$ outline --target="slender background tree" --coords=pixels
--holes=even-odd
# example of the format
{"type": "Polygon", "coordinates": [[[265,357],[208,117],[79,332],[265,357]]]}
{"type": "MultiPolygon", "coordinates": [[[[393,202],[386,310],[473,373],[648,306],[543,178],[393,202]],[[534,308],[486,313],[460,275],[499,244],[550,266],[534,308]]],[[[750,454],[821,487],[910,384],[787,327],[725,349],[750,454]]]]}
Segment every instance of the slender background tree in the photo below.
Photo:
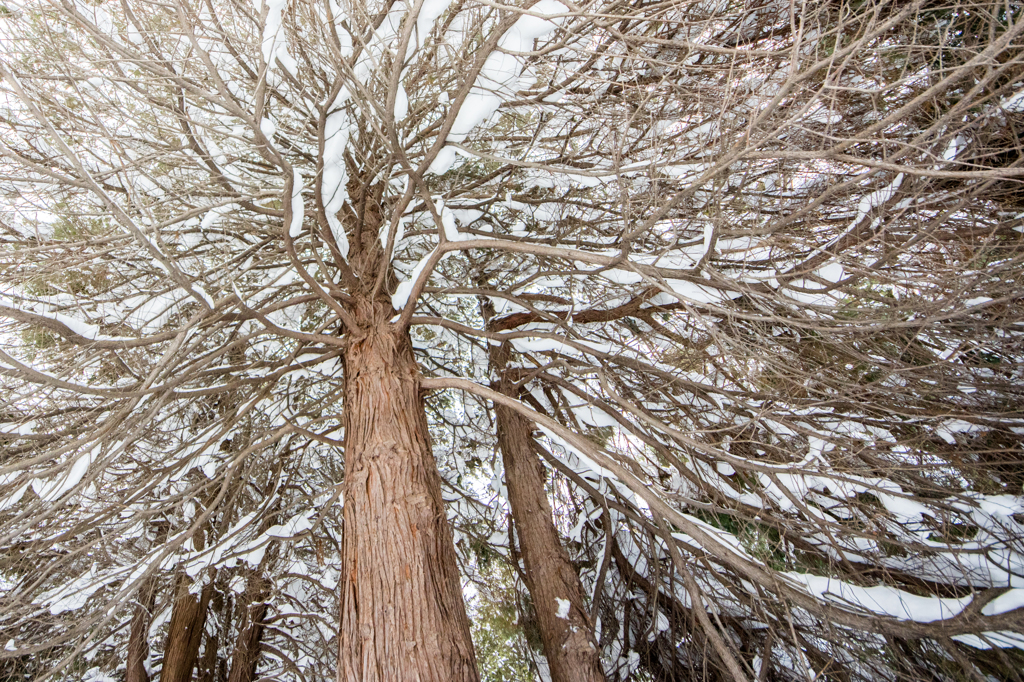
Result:
{"type": "Polygon", "coordinates": [[[0,377],[0,641],[0,667],[8,677],[156,680],[475,680],[479,678],[803,680],[1020,679],[1024,638],[1022,414],[1024,30],[1018,2],[522,2],[422,0],[393,2],[4,0],[0,14],[0,377]]]}

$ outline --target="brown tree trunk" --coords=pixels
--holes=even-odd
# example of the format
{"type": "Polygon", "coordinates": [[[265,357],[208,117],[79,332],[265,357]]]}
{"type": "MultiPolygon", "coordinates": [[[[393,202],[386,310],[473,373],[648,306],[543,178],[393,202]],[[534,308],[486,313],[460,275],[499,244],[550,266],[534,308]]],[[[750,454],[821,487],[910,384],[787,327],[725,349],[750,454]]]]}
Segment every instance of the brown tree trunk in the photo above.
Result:
{"type": "Polygon", "coordinates": [[[156,591],[156,582],[151,577],[140,591],[130,628],[125,679],[125,682],[149,682],[149,677],[145,665],[149,656],[149,646],[148,642],[149,632],[156,591]]]}
{"type": "Polygon", "coordinates": [[[338,676],[339,682],[476,682],[478,676],[451,533],[444,510],[440,479],[430,447],[427,423],[419,388],[420,378],[407,331],[396,329],[387,321],[395,314],[388,303],[358,303],[354,311],[363,333],[350,338],[344,352],[344,413],[345,435],[344,524],[342,550],[340,655],[338,676]]]}
{"type": "Polygon", "coordinates": [[[204,648],[204,653],[199,663],[199,667],[195,679],[199,682],[215,682],[218,665],[218,654],[220,639],[219,634],[215,634],[207,637],[204,648]]]}
{"type": "MultiPolygon", "coordinates": [[[[496,404],[498,441],[505,469],[505,482],[525,570],[525,579],[535,607],[544,653],[548,661],[553,682],[596,682],[605,680],[592,625],[584,606],[580,581],[559,538],[545,489],[545,471],[533,448],[533,424],[513,409],[496,404]]],[[[502,374],[510,353],[506,345],[492,351],[491,361],[500,378],[498,390],[515,398],[514,387],[502,374]]]]}
{"type": "MultiPolygon", "coordinates": [[[[125,682],[151,682],[146,667],[149,656],[149,633],[158,585],[156,576],[151,576],[140,590],[130,629],[126,668],[125,682]]],[[[165,540],[170,526],[165,520],[153,521],[156,545],[161,545],[165,540]]]]}
{"type": "Polygon", "coordinates": [[[264,629],[264,620],[268,609],[266,601],[270,590],[270,582],[259,570],[253,570],[248,579],[241,611],[241,621],[232,659],[228,682],[253,682],[256,669],[259,660],[260,644],[264,629]]]}
{"type": "Polygon", "coordinates": [[[194,679],[198,682],[226,682],[226,673],[218,676],[223,668],[226,672],[225,662],[219,655],[220,643],[222,638],[226,638],[226,632],[230,625],[230,612],[231,600],[226,598],[223,590],[215,587],[213,592],[208,611],[217,615],[216,621],[217,626],[212,634],[208,632],[202,647],[203,651],[194,679]]]}
{"type": "Polygon", "coordinates": [[[188,579],[183,576],[179,584],[170,622],[164,656],[160,682],[189,682],[196,663],[206,619],[209,602],[214,588],[212,581],[203,588],[200,595],[195,595],[188,592],[188,579]]]}

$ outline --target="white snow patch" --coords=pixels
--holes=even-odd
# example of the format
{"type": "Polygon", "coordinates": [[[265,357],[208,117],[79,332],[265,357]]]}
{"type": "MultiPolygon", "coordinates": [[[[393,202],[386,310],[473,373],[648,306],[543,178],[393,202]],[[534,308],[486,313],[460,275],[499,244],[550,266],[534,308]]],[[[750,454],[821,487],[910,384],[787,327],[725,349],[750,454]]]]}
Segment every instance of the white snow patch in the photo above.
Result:
{"type": "Polygon", "coordinates": [[[223,216],[227,215],[232,209],[236,207],[236,204],[229,204],[222,206],[214,207],[205,214],[200,224],[200,230],[204,232],[217,224],[223,216]]]}
{"type": "MultiPolygon", "coordinates": [[[[503,102],[513,97],[522,85],[520,81],[524,65],[523,58],[513,53],[529,52],[533,50],[534,41],[547,35],[557,28],[558,18],[524,15],[499,39],[496,50],[488,56],[471,91],[462,104],[446,140],[450,142],[462,142],[473,129],[493,116],[503,102]]],[[[443,147],[427,170],[440,176],[448,171],[455,162],[455,150],[450,147],[443,147]]],[[[543,15],[554,15],[566,13],[568,8],[556,0],[542,0],[531,7],[530,12],[543,15]]]]}
{"type": "Polygon", "coordinates": [[[84,606],[92,595],[111,581],[117,579],[117,574],[98,579],[96,572],[96,567],[94,564],[89,572],[68,583],[43,593],[40,597],[38,604],[49,605],[48,609],[53,616],[64,612],[76,610],[84,606]]]}
{"type": "MultiPolygon", "coordinates": [[[[349,245],[344,228],[337,215],[348,197],[346,187],[348,179],[344,156],[353,129],[345,110],[336,109],[329,114],[325,123],[322,179],[321,188],[325,212],[334,239],[342,256],[347,258],[349,245]]],[[[343,99],[340,94],[333,104],[334,107],[339,107],[343,99]]]]}
{"type": "Polygon", "coordinates": [[[900,186],[904,178],[904,174],[900,173],[896,177],[888,186],[862,198],[858,206],[858,211],[853,223],[855,225],[861,221],[872,209],[881,206],[892,198],[900,186]]]}
{"type": "Polygon", "coordinates": [[[276,125],[268,118],[263,118],[260,123],[260,129],[264,136],[269,140],[273,137],[276,131],[276,125]]]}
{"type": "Polygon", "coordinates": [[[1024,607],[1024,588],[1013,588],[990,602],[982,609],[982,614],[988,616],[998,615],[1004,613],[1024,607]]]}
{"type": "Polygon", "coordinates": [[[53,313],[51,317],[64,324],[75,333],[86,338],[95,340],[99,333],[99,327],[95,325],[79,320],[75,318],[58,313],[53,313]]]}
{"type": "Polygon", "coordinates": [[[392,297],[392,306],[397,311],[403,309],[408,303],[413,287],[427,265],[433,253],[433,252],[425,256],[417,263],[408,279],[400,283],[392,297]]]}
{"type": "Polygon", "coordinates": [[[39,479],[34,479],[31,483],[32,488],[41,499],[48,502],[55,501],[78,484],[82,479],[93,461],[94,453],[101,447],[97,445],[92,449],[79,457],[63,475],[50,482],[45,482],[39,479]]]}
{"type": "Polygon", "coordinates": [[[1005,99],[1000,104],[1001,108],[1009,112],[1018,113],[1024,112],[1024,88],[1016,93],[1005,99]]]}
{"type": "MultiPolygon", "coordinates": [[[[517,337],[509,340],[516,350],[523,353],[532,352],[550,352],[554,351],[569,355],[579,355],[580,351],[572,346],[558,339],[529,337],[517,337]]],[[[598,352],[605,353],[610,352],[610,347],[575,340],[576,344],[590,348],[598,352]]]]}
{"type": "Polygon", "coordinates": [[[962,135],[956,135],[949,143],[943,153],[943,159],[947,161],[951,161],[955,159],[960,152],[968,145],[968,139],[962,135]]]}
{"type": "MultiPolygon", "coordinates": [[[[994,647],[1003,648],[1019,648],[1024,649],[1024,635],[1008,631],[983,632],[980,636],[972,634],[958,635],[953,636],[952,639],[968,645],[978,649],[986,650],[994,647]]],[[[1022,104],[1022,111],[1024,111],[1024,104],[1022,104]]]]}
{"type": "Polygon", "coordinates": [[[266,530],[265,535],[276,538],[291,538],[298,534],[307,530],[312,527],[311,517],[315,514],[315,511],[310,511],[297,515],[284,524],[275,525],[266,530]]]}
{"type": "Polygon", "coordinates": [[[884,585],[865,587],[855,585],[830,577],[788,572],[783,574],[792,582],[805,588],[817,598],[850,608],[860,609],[902,620],[924,623],[948,619],[957,615],[971,602],[973,597],[955,598],[922,597],[884,585]]]}
{"type": "Polygon", "coordinates": [[[945,421],[935,429],[935,433],[949,444],[953,445],[957,442],[953,434],[962,433],[971,434],[987,430],[985,427],[959,419],[950,419],[945,421]]]}
{"type": "Polygon", "coordinates": [[[0,502],[0,512],[7,509],[18,503],[31,484],[31,482],[28,482],[23,485],[11,495],[1,501],[0,502]]]}
{"type": "MultiPolygon", "coordinates": [[[[733,299],[741,297],[743,292],[717,289],[683,280],[668,279],[666,282],[674,294],[690,302],[701,304],[710,304],[719,303],[729,299],[733,299]]],[[[651,301],[652,304],[675,302],[678,298],[670,293],[665,293],[654,297],[651,301]]]]}
{"type": "Polygon", "coordinates": [[[291,203],[292,214],[291,221],[289,228],[289,234],[292,239],[297,238],[301,233],[304,216],[304,203],[301,195],[303,187],[303,180],[301,174],[297,171],[293,173],[293,185],[291,203]]]}

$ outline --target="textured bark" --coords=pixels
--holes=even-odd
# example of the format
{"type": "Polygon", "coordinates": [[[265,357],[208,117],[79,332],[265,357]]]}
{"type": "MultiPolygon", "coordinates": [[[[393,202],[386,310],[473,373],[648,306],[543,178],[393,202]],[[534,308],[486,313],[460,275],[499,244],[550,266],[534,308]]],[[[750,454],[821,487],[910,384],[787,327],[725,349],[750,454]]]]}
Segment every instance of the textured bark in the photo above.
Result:
{"type": "Polygon", "coordinates": [[[149,682],[149,677],[145,665],[149,656],[149,646],[148,642],[149,632],[156,591],[156,584],[154,580],[150,579],[140,591],[139,600],[135,608],[130,628],[125,678],[125,682],[149,682]]]}
{"type": "MultiPolygon", "coordinates": [[[[502,405],[496,405],[498,439],[505,470],[505,481],[524,566],[526,583],[533,599],[544,652],[549,664],[553,682],[596,682],[605,680],[592,625],[584,606],[580,581],[554,526],[552,510],[546,494],[544,468],[534,451],[532,440],[533,424],[515,411],[502,405]],[[564,618],[559,616],[559,600],[569,601],[569,609],[564,618]]],[[[492,364],[500,373],[507,361],[508,348],[492,350],[492,364]]],[[[497,389],[509,396],[514,394],[512,383],[502,378],[497,389]]]]}
{"type": "Polygon", "coordinates": [[[253,682],[259,658],[260,644],[264,630],[264,621],[267,611],[266,601],[270,591],[270,582],[260,571],[253,571],[249,576],[241,607],[241,619],[238,637],[234,648],[228,682],[253,682]]]}
{"type": "Polygon", "coordinates": [[[394,314],[389,304],[365,302],[353,307],[363,333],[350,339],[344,353],[345,373],[345,448],[344,527],[342,553],[340,656],[338,677],[341,682],[440,682],[477,681],[478,676],[451,534],[444,511],[439,474],[430,447],[427,424],[419,388],[420,377],[407,332],[395,329],[388,321],[394,314]]]}
{"type": "Polygon", "coordinates": [[[198,596],[188,593],[188,580],[181,580],[178,589],[171,617],[160,679],[161,682],[189,682],[195,667],[206,619],[209,602],[213,592],[213,583],[206,585],[198,596]]]}

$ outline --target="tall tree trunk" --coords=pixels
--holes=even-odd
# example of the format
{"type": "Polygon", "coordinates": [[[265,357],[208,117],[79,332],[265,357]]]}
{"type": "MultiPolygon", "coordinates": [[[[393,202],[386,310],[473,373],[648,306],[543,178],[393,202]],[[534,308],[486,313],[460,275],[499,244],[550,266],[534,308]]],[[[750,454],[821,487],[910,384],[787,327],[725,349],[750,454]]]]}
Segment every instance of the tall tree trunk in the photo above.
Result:
{"type": "Polygon", "coordinates": [[[219,659],[218,652],[219,654],[220,633],[207,636],[203,651],[203,655],[199,662],[198,670],[195,677],[197,682],[215,682],[219,659]]]}
{"type": "Polygon", "coordinates": [[[259,660],[260,644],[264,629],[264,620],[268,609],[266,601],[270,591],[270,580],[257,569],[249,575],[241,609],[241,620],[239,624],[239,632],[232,657],[228,682],[253,682],[256,669],[259,660]]]}
{"type": "Polygon", "coordinates": [[[209,608],[210,613],[216,614],[216,626],[213,633],[208,633],[202,647],[203,651],[194,679],[198,682],[214,682],[226,680],[226,675],[218,676],[225,663],[220,655],[220,642],[226,638],[231,622],[230,616],[231,600],[227,599],[223,588],[227,586],[222,581],[219,589],[215,586],[209,608]]]}
{"type": "MultiPolygon", "coordinates": [[[[130,629],[126,668],[125,682],[151,682],[146,666],[150,655],[149,634],[158,586],[156,575],[150,577],[140,590],[130,629]]],[[[158,546],[165,541],[169,530],[169,525],[165,520],[153,521],[156,545],[158,546]]]]}
{"type": "Polygon", "coordinates": [[[420,377],[407,331],[396,329],[387,321],[395,314],[388,303],[362,301],[353,308],[363,334],[350,337],[344,351],[344,381],[345,466],[342,556],[340,652],[338,677],[341,682],[476,682],[478,676],[451,532],[447,522],[441,494],[441,482],[431,450],[426,419],[420,391],[420,377]]]}
{"type": "Polygon", "coordinates": [[[156,592],[156,580],[150,577],[139,592],[139,600],[135,608],[130,628],[125,679],[125,682],[149,682],[149,676],[145,666],[149,656],[149,633],[156,592]]]}
{"type": "Polygon", "coordinates": [[[188,592],[188,579],[183,576],[180,580],[169,626],[167,642],[165,648],[160,682],[190,682],[195,665],[205,625],[209,602],[213,592],[214,586],[212,581],[203,588],[199,596],[188,592]]]}
{"type": "MultiPolygon", "coordinates": [[[[554,526],[552,510],[546,494],[544,468],[533,449],[533,424],[513,409],[496,404],[498,442],[504,463],[506,487],[525,569],[525,579],[535,607],[544,653],[548,661],[553,682],[596,682],[605,680],[593,629],[582,599],[582,585],[554,526]]],[[[498,390],[516,398],[514,384],[503,374],[510,353],[507,345],[491,350],[491,363],[500,378],[498,390]]]]}

